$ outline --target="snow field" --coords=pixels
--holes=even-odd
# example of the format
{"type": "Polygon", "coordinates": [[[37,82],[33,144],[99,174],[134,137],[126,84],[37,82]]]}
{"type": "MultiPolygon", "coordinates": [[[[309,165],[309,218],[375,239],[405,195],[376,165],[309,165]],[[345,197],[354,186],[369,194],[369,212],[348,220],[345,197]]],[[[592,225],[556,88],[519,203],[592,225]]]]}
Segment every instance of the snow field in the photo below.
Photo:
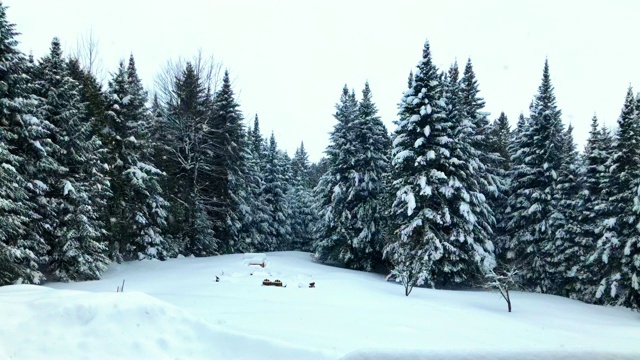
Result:
{"type": "Polygon", "coordinates": [[[270,340],[238,334],[212,326],[177,307],[140,292],[110,293],[94,293],[81,291],[59,290],[29,285],[0,287],[0,318],[4,319],[0,331],[0,359],[125,359],[129,358],[144,359],[250,359],[263,352],[278,358],[318,358],[306,351],[270,340]]]}
{"type": "Polygon", "coordinates": [[[507,312],[505,303],[497,292],[479,291],[449,291],[417,288],[406,298],[401,285],[384,281],[384,276],[315,264],[307,253],[295,252],[266,253],[266,267],[248,266],[242,254],[203,258],[184,258],[161,261],[143,261],[112,265],[101,280],[75,283],[50,283],[48,287],[14,286],[0,288],[0,318],[11,320],[0,322],[0,358],[28,359],[49,358],[89,358],[254,359],[434,359],[483,359],[532,358],[640,359],[640,314],[627,309],[595,306],[556,296],[512,292],[513,313],[507,312]],[[261,286],[264,278],[281,280],[287,287],[261,286]],[[124,293],[115,293],[124,278],[126,282],[124,293]],[[309,282],[316,282],[316,288],[308,288],[309,282]]]}

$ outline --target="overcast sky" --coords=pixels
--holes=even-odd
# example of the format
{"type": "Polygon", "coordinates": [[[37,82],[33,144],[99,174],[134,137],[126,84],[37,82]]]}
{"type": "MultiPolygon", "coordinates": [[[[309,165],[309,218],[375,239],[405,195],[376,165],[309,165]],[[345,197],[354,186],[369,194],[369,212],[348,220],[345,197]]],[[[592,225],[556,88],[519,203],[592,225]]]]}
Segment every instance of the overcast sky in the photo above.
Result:
{"type": "Polygon", "coordinates": [[[194,56],[201,49],[205,55],[212,55],[230,71],[244,117],[251,120],[256,112],[260,118],[262,131],[267,137],[273,130],[280,146],[291,155],[303,140],[313,162],[319,160],[328,142],[328,134],[335,123],[332,115],[345,82],[360,95],[365,81],[369,81],[381,117],[391,131],[397,112],[397,105],[407,85],[408,74],[419,61],[425,39],[429,39],[435,63],[445,69],[455,60],[463,67],[468,57],[472,59],[481,90],[492,120],[503,110],[514,125],[520,112],[526,112],[540,82],[545,56],[549,61],[552,80],[565,124],[572,123],[576,129],[574,136],[581,149],[587,137],[591,117],[595,114],[609,126],[614,126],[630,84],[640,89],[640,51],[636,24],[640,10],[640,1],[541,1],[506,0],[460,1],[301,1],[234,0],[220,1],[191,0],[169,1],[116,0],[102,1],[74,0],[4,0],[10,21],[17,25],[22,49],[39,57],[48,51],[52,37],[59,36],[67,53],[75,52],[78,40],[92,32],[98,43],[104,71],[115,71],[119,60],[134,54],[140,75],[150,91],[157,73],[169,59],[194,56]]]}

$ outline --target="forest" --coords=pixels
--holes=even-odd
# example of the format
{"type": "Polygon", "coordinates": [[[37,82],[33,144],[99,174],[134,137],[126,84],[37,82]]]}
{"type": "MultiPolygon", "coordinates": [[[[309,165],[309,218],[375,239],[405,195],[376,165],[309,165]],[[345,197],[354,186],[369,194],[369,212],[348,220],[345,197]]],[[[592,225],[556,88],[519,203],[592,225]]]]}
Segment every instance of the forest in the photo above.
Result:
{"type": "Polygon", "coordinates": [[[134,55],[122,62],[103,85],[89,66],[75,56],[63,54],[60,39],[53,38],[49,53],[38,60],[19,51],[16,26],[7,18],[6,6],[0,6],[0,285],[99,279],[110,263],[184,256],[202,257],[233,253],[296,250],[310,252],[317,261],[358,270],[390,273],[403,285],[407,297],[415,285],[454,290],[482,287],[492,275],[508,275],[522,290],[564,296],[590,303],[640,308],[640,98],[629,87],[615,129],[605,128],[594,115],[585,149],[579,152],[555,99],[548,60],[544,63],[540,84],[527,113],[521,114],[514,129],[504,114],[489,120],[470,58],[462,69],[454,62],[448,70],[435,67],[427,40],[399,103],[395,129],[387,129],[377,113],[372,90],[367,82],[359,93],[345,85],[333,109],[327,109],[335,124],[323,159],[311,164],[303,142],[292,157],[279,148],[275,135],[262,135],[258,116],[245,120],[228,74],[200,57],[166,68],[163,87],[149,94],[138,75],[134,55]]]}

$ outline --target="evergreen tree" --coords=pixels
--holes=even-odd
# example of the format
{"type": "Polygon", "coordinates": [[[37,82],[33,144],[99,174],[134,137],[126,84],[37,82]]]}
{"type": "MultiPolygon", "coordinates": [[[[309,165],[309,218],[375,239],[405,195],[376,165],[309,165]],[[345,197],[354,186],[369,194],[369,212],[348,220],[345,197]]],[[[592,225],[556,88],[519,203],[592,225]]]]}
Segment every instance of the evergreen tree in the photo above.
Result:
{"type": "Polygon", "coordinates": [[[525,196],[520,196],[519,191],[524,192],[522,180],[528,177],[531,172],[529,166],[525,163],[525,159],[531,146],[532,139],[526,136],[529,132],[529,119],[520,113],[517,124],[512,134],[512,140],[509,144],[509,149],[511,166],[507,175],[507,197],[506,202],[507,206],[506,210],[502,216],[501,226],[506,232],[504,247],[502,251],[499,251],[499,260],[508,264],[512,265],[519,259],[516,259],[516,251],[519,244],[513,228],[512,222],[519,218],[514,213],[528,206],[528,198],[525,196]]]}
{"type": "Polygon", "coordinates": [[[68,59],[69,76],[81,85],[81,100],[85,105],[85,110],[88,118],[92,125],[92,136],[98,136],[102,142],[103,139],[100,131],[106,127],[105,120],[106,122],[107,101],[106,97],[98,80],[95,75],[85,70],[79,60],[75,58],[68,59]]]}
{"type": "Polygon", "coordinates": [[[441,200],[434,189],[444,184],[445,176],[434,163],[427,167],[427,162],[435,160],[437,155],[444,152],[434,150],[443,142],[435,139],[445,139],[446,135],[441,123],[445,117],[445,106],[440,100],[442,92],[442,86],[436,66],[433,64],[429,44],[425,42],[422,57],[415,76],[409,81],[409,88],[405,93],[399,106],[399,118],[394,136],[392,155],[392,169],[393,188],[398,192],[392,208],[397,223],[396,236],[385,246],[384,255],[395,266],[393,271],[401,280],[405,288],[405,295],[409,295],[413,287],[432,282],[431,271],[434,262],[442,256],[441,236],[440,231],[446,220],[442,208],[441,200]]]}
{"type": "Polygon", "coordinates": [[[433,275],[434,284],[441,286],[460,284],[470,285],[481,277],[485,269],[476,267],[473,260],[487,257],[485,265],[493,267],[493,245],[490,239],[494,219],[488,201],[489,196],[483,193],[493,181],[488,179],[488,171],[480,158],[481,152],[476,146],[486,141],[484,134],[478,135],[476,122],[472,121],[468,106],[464,104],[467,97],[463,88],[458,80],[458,67],[455,63],[443,79],[443,99],[446,103],[446,120],[444,128],[448,127],[449,133],[448,154],[443,154],[444,171],[448,179],[448,184],[440,189],[446,200],[450,224],[444,227],[445,239],[443,257],[434,264],[433,275]],[[476,254],[479,249],[481,255],[476,254]]]}
{"type": "Polygon", "coordinates": [[[133,56],[131,56],[127,67],[121,61],[119,68],[109,83],[108,96],[108,112],[106,116],[110,133],[110,174],[113,197],[110,202],[112,239],[111,249],[114,258],[135,259],[165,259],[170,251],[161,233],[161,228],[165,226],[166,208],[168,204],[161,195],[160,178],[163,174],[153,163],[153,156],[150,132],[151,116],[146,107],[147,94],[138,76],[133,56]]]}
{"type": "Polygon", "coordinates": [[[15,283],[40,283],[44,278],[39,269],[41,255],[46,254],[47,247],[42,239],[28,234],[33,232],[32,222],[39,220],[34,211],[36,206],[30,199],[30,190],[37,184],[31,180],[30,160],[41,153],[39,143],[33,140],[34,136],[42,131],[43,121],[33,116],[36,109],[36,102],[31,98],[30,79],[27,75],[29,64],[23,54],[18,50],[17,33],[14,25],[7,20],[6,7],[0,4],[0,183],[0,246],[0,285],[15,283]]]}
{"type": "MultiPolygon", "coordinates": [[[[492,151],[491,134],[491,127],[486,112],[483,112],[485,104],[484,99],[479,96],[480,91],[478,82],[472,66],[471,59],[467,60],[463,76],[460,82],[461,111],[465,119],[471,123],[471,131],[469,145],[477,152],[478,164],[476,175],[481,186],[481,191],[488,201],[491,207],[495,207],[499,201],[500,195],[500,190],[504,188],[504,180],[501,174],[501,169],[495,166],[502,160],[499,154],[492,151]]],[[[493,219],[486,219],[485,221],[493,226],[493,219]]]]}
{"type": "Polygon", "coordinates": [[[355,152],[352,160],[353,168],[349,175],[350,180],[346,189],[347,199],[351,213],[353,233],[354,237],[349,239],[348,248],[344,250],[342,257],[348,267],[356,269],[371,270],[381,265],[383,242],[388,226],[386,221],[388,205],[387,186],[390,162],[389,157],[391,145],[387,130],[377,114],[377,108],[373,102],[369,84],[365,83],[362,98],[358,105],[358,112],[356,120],[350,126],[354,138],[355,152]]]}
{"type": "Polygon", "coordinates": [[[329,165],[327,157],[323,157],[316,163],[311,163],[309,170],[309,175],[312,188],[316,188],[322,176],[328,171],[329,165]]]}
{"type": "Polygon", "coordinates": [[[97,155],[101,148],[101,143],[92,135],[91,126],[81,96],[81,85],[71,78],[67,64],[62,55],[60,43],[55,37],[52,42],[50,54],[42,59],[37,66],[37,93],[41,99],[40,116],[51,125],[48,138],[50,146],[49,160],[42,174],[45,206],[40,207],[45,238],[50,246],[48,270],[58,279],[65,281],[74,280],[99,279],[108,262],[105,252],[106,248],[104,243],[106,230],[92,197],[104,198],[104,191],[98,191],[102,188],[107,189],[108,183],[101,173],[102,166],[97,155]]]}
{"type": "Polygon", "coordinates": [[[241,238],[245,239],[247,249],[254,251],[262,251],[266,249],[268,241],[267,234],[270,234],[271,218],[270,213],[270,209],[261,197],[264,186],[264,156],[263,152],[262,139],[260,132],[258,116],[256,115],[254,121],[254,127],[247,129],[246,142],[248,145],[248,155],[246,165],[245,186],[246,198],[245,200],[250,210],[250,217],[243,224],[241,231],[241,238]]]}
{"type": "Polygon", "coordinates": [[[609,217],[603,221],[602,237],[598,240],[596,251],[592,256],[592,261],[604,263],[604,272],[600,273],[600,281],[596,294],[597,299],[605,303],[627,306],[636,309],[640,308],[640,284],[638,278],[640,263],[639,237],[637,228],[638,220],[638,189],[640,185],[640,118],[636,109],[636,102],[631,88],[629,88],[621,114],[618,120],[618,128],[614,150],[610,164],[611,180],[608,185],[614,191],[609,203],[609,217]]]}
{"type": "Polygon", "coordinates": [[[311,251],[314,239],[314,229],[318,221],[314,206],[315,200],[313,196],[313,192],[309,173],[310,169],[308,155],[302,142],[300,146],[296,151],[291,163],[291,176],[292,180],[291,189],[288,193],[288,201],[291,212],[291,225],[292,241],[291,248],[295,250],[307,251],[311,251]]]}
{"type": "Polygon", "coordinates": [[[550,78],[548,64],[545,60],[542,81],[531,107],[531,117],[521,131],[516,140],[519,148],[513,156],[513,167],[511,177],[511,187],[509,200],[508,227],[512,236],[512,245],[515,252],[514,257],[523,267],[522,274],[524,285],[537,291],[546,292],[554,291],[554,286],[559,280],[558,270],[551,268],[552,260],[556,254],[553,244],[555,226],[551,215],[555,212],[553,199],[557,183],[557,175],[561,168],[563,149],[565,142],[564,130],[561,120],[561,113],[557,106],[552,84],[550,78]]]}
{"type": "Polygon", "coordinates": [[[308,155],[304,146],[304,142],[301,142],[300,146],[297,148],[291,163],[292,178],[293,178],[295,182],[299,181],[303,185],[307,187],[311,187],[309,170],[310,172],[310,166],[309,162],[308,155]]]}
{"type": "Polygon", "coordinates": [[[488,135],[489,139],[489,152],[496,155],[487,166],[491,168],[493,173],[500,178],[501,185],[497,189],[497,193],[494,199],[489,198],[495,218],[494,235],[495,253],[498,260],[503,263],[507,263],[508,232],[506,226],[506,219],[505,214],[508,206],[507,201],[509,194],[509,180],[508,175],[511,169],[511,153],[510,144],[512,139],[512,135],[509,123],[506,115],[502,112],[499,117],[492,124],[488,135]]]}
{"type": "Polygon", "coordinates": [[[287,200],[288,186],[289,188],[288,172],[287,155],[281,152],[278,148],[273,132],[269,141],[269,147],[267,151],[265,163],[265,182],[261,198],[268,207],[268,213],[271,217],[270,222],[271,225],[267,237],[266,250],[270,251],[288,249],[291,242],[291,228],[289,223],[291,216],[291,212],[287,200]]]}
{"type": "Polygon", "coordinates": [[[601,274],[604,270],[605,264],[598,258],[591,256],[595,253],[597,240],[601,237],[603,228],[604,220],[611,216],[609,200],[614,195],[609,187],[610,177],[608,162],[613,154],[613,138],[605,127],[599,128],[598,120],[595,114],[592,119],[591,126],[584,153],[583,189],[579,197],[581,211],[579,220],[581,233],[577,242],[589,252],[584,263],[577,267],[575,275],[576,281],[572,295],[588,302],[597,302],[596,293],[600,280],[592,274],[601,274]]]}
{"type": "Polygon", "coordinates": [[[223,244],[223,248],[226,252],[247,251],[251,249],[251,239],[240,238],[242,225],[251,225],[251,217],[250,210],[245,201],[247,197],[245,182],[247,159],[249,155],[243,123],[243,116],[235,99],[228,72],[225,72],[221,88],[215,94],[212,105],[212,126],[205,131],[212,140],[211,145],[214,152],[208,158],[212,167],[217,173],[209,189],[217,207],[211,213],[216,238],[223,244]]]}
{"type": "Polygon", "coordinates": [[[557,274],[557,279],[554,285],[553,292],[559,295],[568,296],[577,292],[580,275],[580,268],[585,261],[589,251],[580,240],[581,229],[580,218],[583,206],[580,196],[583,188],[582,183],[582,168],[581,160],[574,143],[572,133],[573,127],[569,126],[564,136],[561,165],[557,175],[557,182],[552,201],[555,210],[552,216],[554,227],[552,232],[555,241],[548,241],[547,246],[552,247],[549,251],[555,255],[551,260],[551,266],[557,274]]]}
{"type": "Polygon", "coordinates": [[[358,104],[354,93],[349,91],[345,84],[339,103],[336,106],[334,117],[337,121],[330,135],[330,143],[326,150],[328,170],[321,177],[315,189],[317,209],[320,216],[320,221],[318,225],[318,238],[314,245],[315,258],[322,262],[338,262],[344,263],[349,257],[349,253],[345,252],[351,239],[356,237],[352,224],[352,215],[348,203],[348,190],[353,164],[354,155],[356,151],[352,125],[358,117],[358,104]]]}
{"type": "Polygon", "coordinates": [[[480,166],[477,153],[470,143],[473,134],[473,123],[465,121],[456,66],[442,80],[432,62],[429,44],[425,43],[423,55],[411,87],[401,100],[393,151],[393,174],[397,197],[393,205],[393,210],[398,222],[397,237],[386,245],[385,254],[395,266],[394,272],[405,282],[405,295],[409,293],[412,287],[426,281],[439,286],[448,286],[467,283],[481,272],[481,267],[493,267],[492,244],[488,240],[486,216],[491,214],[473,174],[480,166]]]}

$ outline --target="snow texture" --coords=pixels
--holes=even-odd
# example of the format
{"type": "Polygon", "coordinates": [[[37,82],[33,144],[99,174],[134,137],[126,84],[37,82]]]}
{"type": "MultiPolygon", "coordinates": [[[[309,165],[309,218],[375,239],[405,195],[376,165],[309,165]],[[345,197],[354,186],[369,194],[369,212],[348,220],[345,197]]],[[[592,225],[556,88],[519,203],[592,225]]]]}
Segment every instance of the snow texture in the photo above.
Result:
{"type": "Polygon", "coordinates": [[[111,265],[101,281],[51,283],[46,286],[15,285],[0,287],[0,359],[342,359],[346,360],[411,359],[634,359],[640,359],[640,314],[627,309],[590,305],[557,296],[512,292],[513,312],[508,314],[499,293],[484,291],[449,291],[417,288],[406,298],[402,287],[381,275],[336,268],[315,263],[307,252],[267,252],[267,266],[263,269],[245,265],[243,253],[205,258],[184,257],[165,261],[146,260],[111,265]],[[265,278],[281,280],[287,287],[261,286],[265,278]],[[115,291],[126,278],[124,293],[115,291]],[[307,286],[315,281],[315,289],[307,286]]]}

